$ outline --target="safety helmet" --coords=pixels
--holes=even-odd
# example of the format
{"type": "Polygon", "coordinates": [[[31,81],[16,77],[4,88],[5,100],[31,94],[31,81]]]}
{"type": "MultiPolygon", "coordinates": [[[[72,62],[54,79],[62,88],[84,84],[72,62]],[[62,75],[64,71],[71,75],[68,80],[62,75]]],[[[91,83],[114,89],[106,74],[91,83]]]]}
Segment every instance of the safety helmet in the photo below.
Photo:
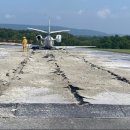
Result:
{"type": "Polygon", "coordinates": [[[23,39],[26,39],[26,37],[23,37],[23,39]]]}

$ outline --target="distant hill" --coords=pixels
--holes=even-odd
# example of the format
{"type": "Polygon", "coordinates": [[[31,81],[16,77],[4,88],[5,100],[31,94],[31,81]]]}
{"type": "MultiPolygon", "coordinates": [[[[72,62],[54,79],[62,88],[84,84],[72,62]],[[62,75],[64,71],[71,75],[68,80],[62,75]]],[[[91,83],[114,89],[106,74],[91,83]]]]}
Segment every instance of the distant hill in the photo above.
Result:
{"type": "MultiPolygon", "coordinates": [[[[93,30],[81,29],[76,29],[63,27],[57,26],[51,26],[51,30],[55,31],[56,30],[60,30],[67,29],[72,30],[68,33],[78,36],[106,36],[109,34],[102,32],[93,30]]],[[[29,27],[36,28],[46,30],[48,30],[48,26],[33,25],[25,25],[11,24],[0,24],[0,28],[14,29],[17,30],[26,30],[28,26],[29,27]]]]}

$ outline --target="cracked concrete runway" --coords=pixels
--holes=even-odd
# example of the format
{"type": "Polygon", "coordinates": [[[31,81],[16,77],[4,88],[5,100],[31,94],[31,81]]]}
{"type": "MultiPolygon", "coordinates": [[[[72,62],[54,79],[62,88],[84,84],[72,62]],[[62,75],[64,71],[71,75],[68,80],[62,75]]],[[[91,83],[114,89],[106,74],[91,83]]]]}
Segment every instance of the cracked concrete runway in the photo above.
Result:
{"type": "MultiPolygon", "coordinates": [[[[116,117],[115,121],[118,127],[122,128],[126,125],[125,129],[129,127],[129,122],[130,94],[130,74],[128,73],[124,74],[128,70],[116,69],[112,69],[102,65],[100,61],[92,56],[83,51],[71,50],[40,50],[34,51],[30,50],[27,52],[22,52],[20,48],[0,48],[1,53],[0,54],[0,106],[1,128],[17,128],[19,121],[24,124],[26,119],[28,122],[31,117],[36,118],[29,121],[31,122],[32,121],[30,128],[37,128],[32,124],[36,124],[34,122],[39,122],[39,125],[36,125],[38,129],[42,126],[40,120],[42,117],[42,121],[46,123],[48,117],[48,125],[48,129],[53,127],[49,123],[55,124],[54,121],[58,123],[58,118],[62,120],[67,123],[63,128],[74,128],[72,124],[76,124],[78,118],[77,128],[92,128],[81,123],[85,121],[90,123],[91,118],[96,118],[92,120],[98,123],[97,128],[106,128],[103,124],[103,118],[107,119],[106,123],[111,122],[116,117]],[[67,119],[70,119],[72,123],[69,127],[69,122],[67,122],[67,119]],[[11,126],[10,121],[14,121],[16,124],[11,126]],[[56,120],[53,121],[52,118],[55,118],[56,120]],[[22,121],[21,122],[21,118],[25,120],[22,121]],[[5,127],[6,122],[8,125],[5,127]],[[98,126],[102,123],[101,127],[98,126]],[[120,73],[123,71],[124,73],[120,73]],[[45,120],[43,121],[43,117],[45,120]],[[100,120],[96,119],[99,118],[100,120]]],[[[58,128],[60,127],[59,123],[54,128],[58,128]]],[[[112,127],[116,129],[116,126],[112,127]]],[[[108,124],[109,128],[111,128],[108,124]]],[[[95,126],[96,129],[96,123],[95,126]]]]}
{"type": "Polygon", "coordinates": [[[130,89],[130,85],[129,74],[125,77],[116,73],[112,69],[105,68],[96,64],[96,60],[92,63],[90,59],[88,60],[87,54],[80,52],[80,55],[75,52],[68,51],[64,50],[55,50],[51,51],[47,50],[41,50],[35,52],[31,52],[24,53],[14,49],[14,51],[6,51],[10,54],[5,59],[1,59],[1,72],[0,76],[1,84],[1,91],[0,102],[3,103],[20,103],[18,102],[25,103],[77,103],[82,104],[87,103],[102,104],[106,104],[130,105],[130,94],[129,96],[130,89]],[[7,68],[4,67],[7,66],[7,68]]]}

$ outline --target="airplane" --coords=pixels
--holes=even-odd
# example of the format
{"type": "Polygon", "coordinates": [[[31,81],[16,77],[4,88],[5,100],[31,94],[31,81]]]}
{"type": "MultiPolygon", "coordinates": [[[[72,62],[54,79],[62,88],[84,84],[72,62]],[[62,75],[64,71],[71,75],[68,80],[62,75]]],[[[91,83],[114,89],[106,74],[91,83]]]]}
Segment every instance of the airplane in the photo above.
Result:
{"type": "Polygon", "coordinates": [[[54,45],[54,41],[58,42],[59,44],[61,42],[62,36],[58,34],[58,36],[57,34],[55,40],[52,36],[51,38],[51,34],[65,32],[71,31],[69,30],[65,30],[51,31],[50,22],[50,21],[49,19],[48,31],[40,30],[41,29],[29,28],[29,27],[26,29],[36,31],[44,33],[48,34],[47,35],[44,39],[42,36],[43,35],[40,35],[36,36],[36,40],[39,41],[40,41],[41,45],[43,45],[43,48],[46,49],[51,49],[55,48],[54,45]],[[42,41],[44,41],[44,45],[43,42],[42,41]]]}

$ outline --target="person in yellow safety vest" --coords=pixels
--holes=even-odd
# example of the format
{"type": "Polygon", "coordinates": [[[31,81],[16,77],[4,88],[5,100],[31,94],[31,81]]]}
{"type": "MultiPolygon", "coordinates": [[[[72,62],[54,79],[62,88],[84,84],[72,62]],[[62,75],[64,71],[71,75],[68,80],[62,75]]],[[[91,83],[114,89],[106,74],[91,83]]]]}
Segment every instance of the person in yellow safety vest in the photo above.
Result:
{"type": "Polygon", "coordinates": [[[27,42],[28,42],[26,38],[27,37],[23,37],[22,43],[23,49],[24,52],[26,50],[27,52],[27,42]]]}

